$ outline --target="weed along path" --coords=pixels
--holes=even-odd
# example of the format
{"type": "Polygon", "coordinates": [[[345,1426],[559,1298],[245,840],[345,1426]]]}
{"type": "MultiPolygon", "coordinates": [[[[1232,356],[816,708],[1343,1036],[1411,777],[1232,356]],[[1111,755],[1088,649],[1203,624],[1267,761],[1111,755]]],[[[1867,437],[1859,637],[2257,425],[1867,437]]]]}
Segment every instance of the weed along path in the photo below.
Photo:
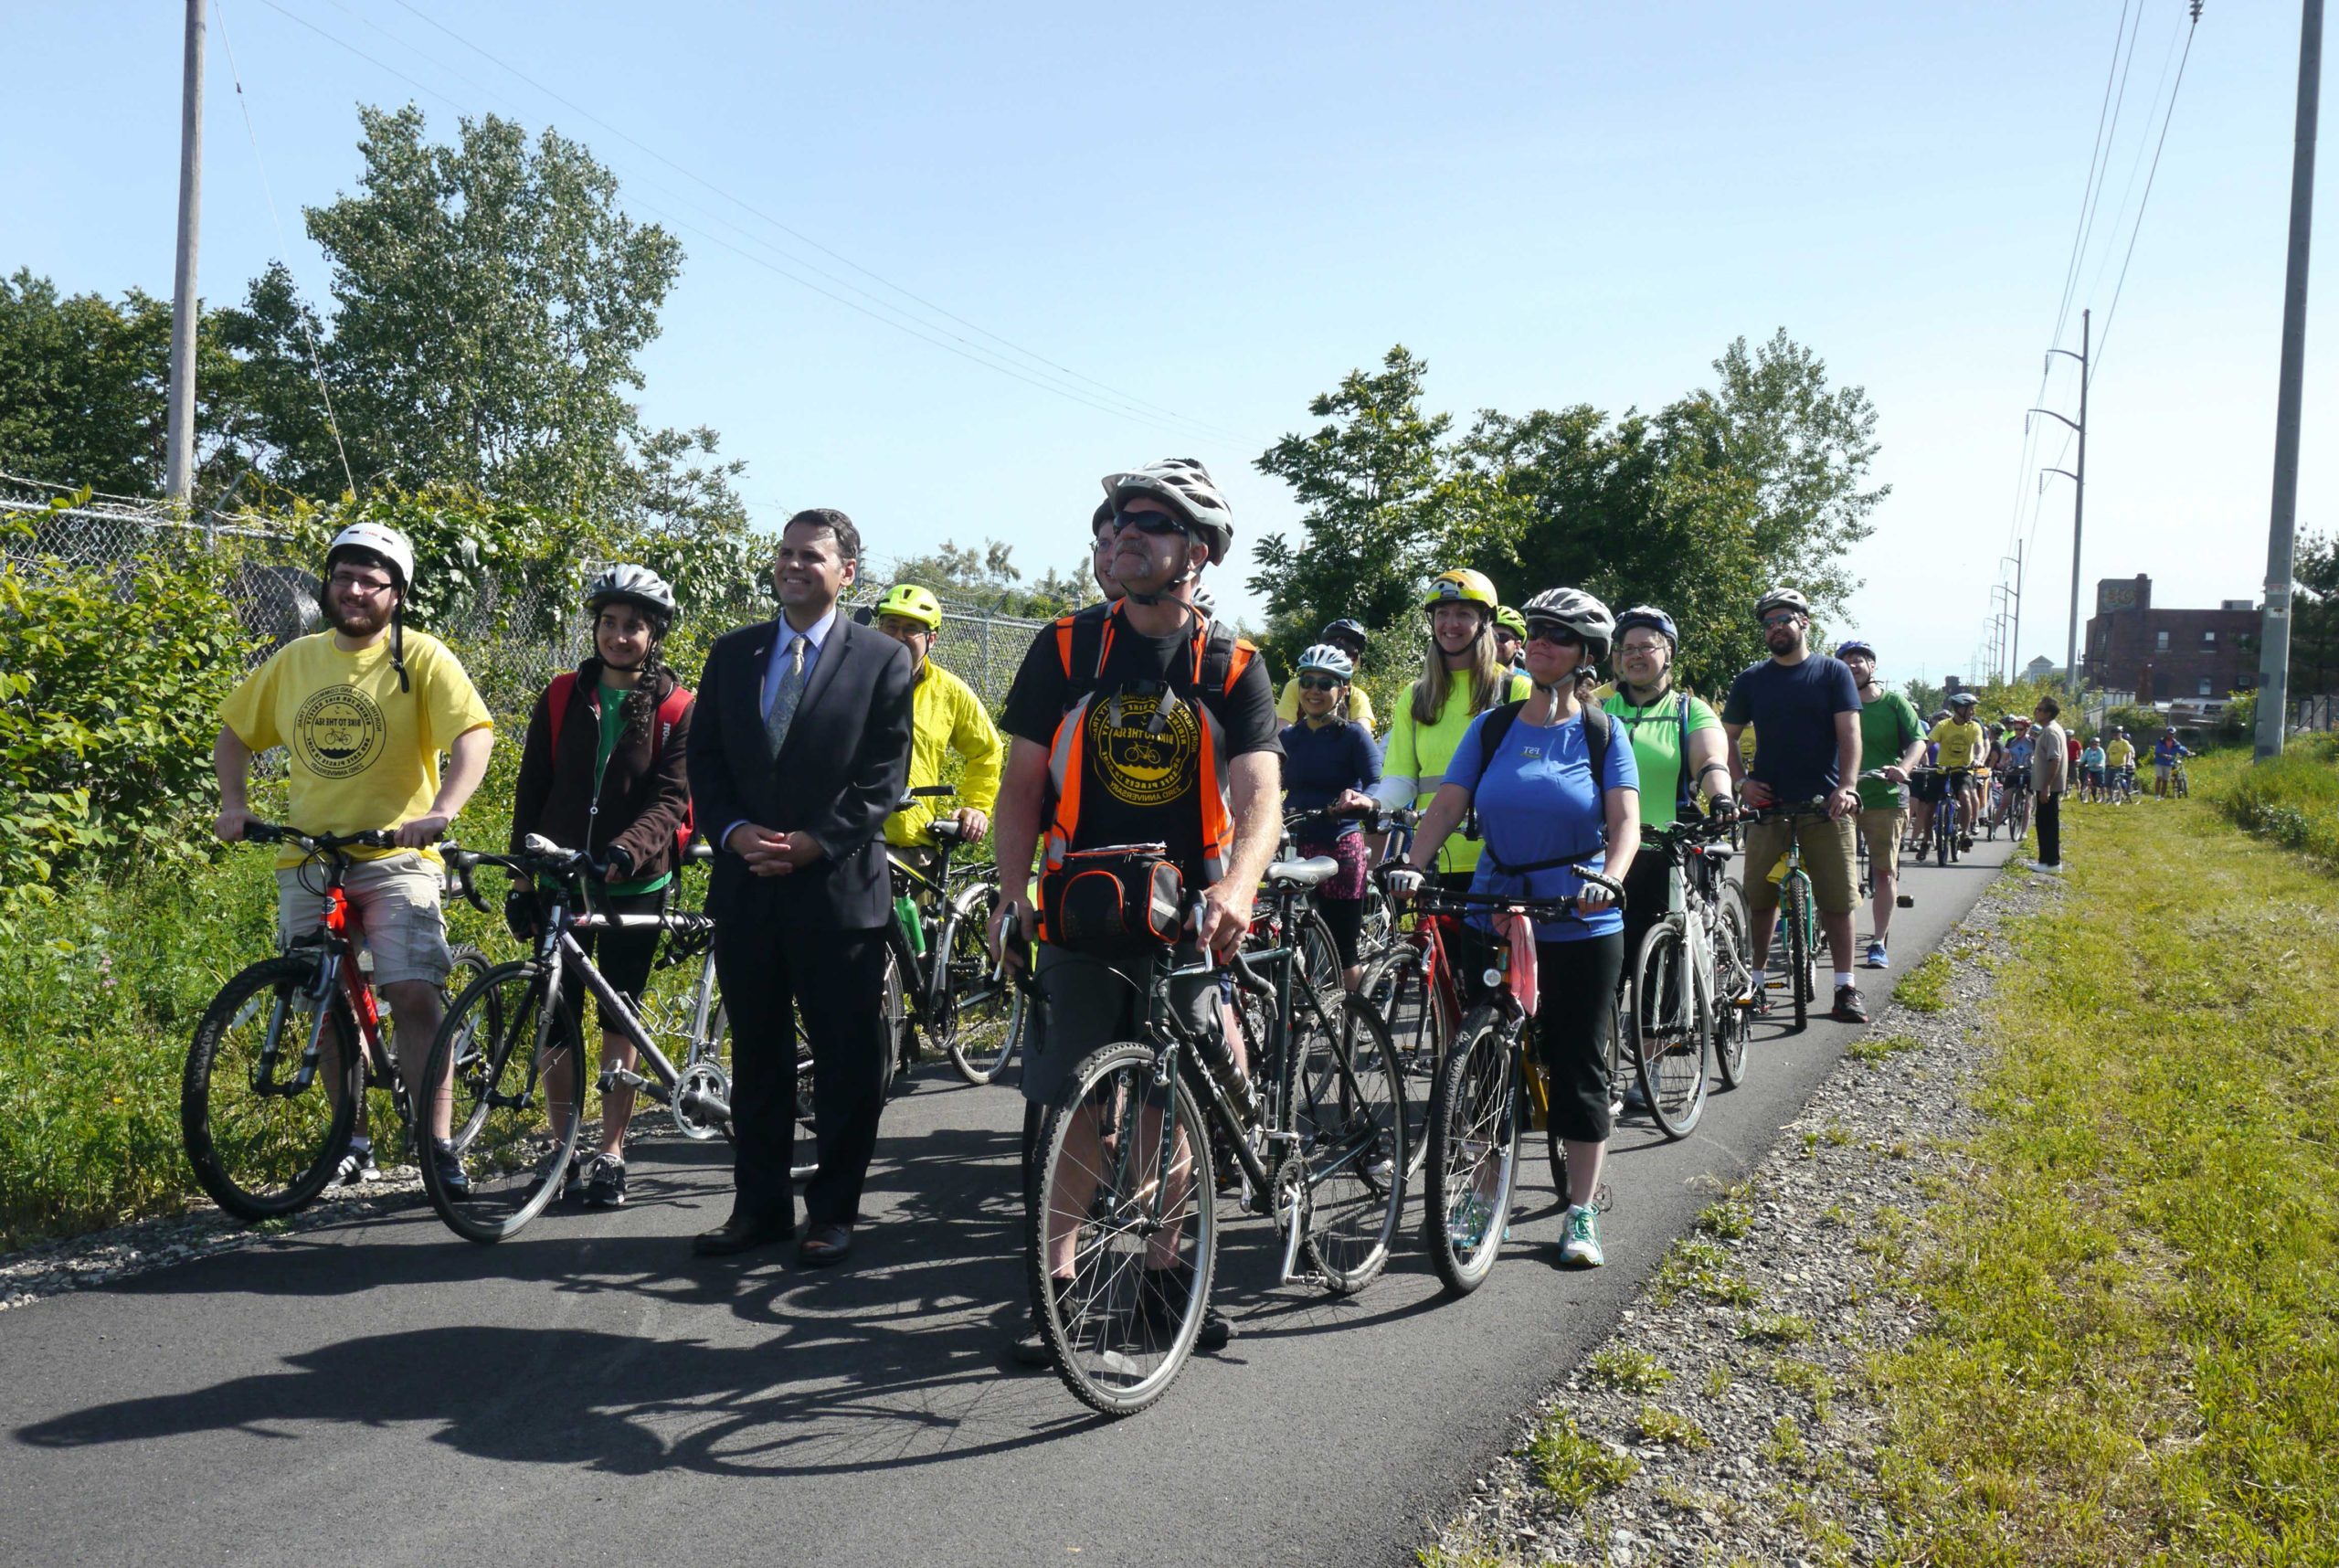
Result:
{"type": "MultiPolygon", "coordinates": [[[[1239,1334],[1223,1354],[1198,1358],[1154,1411],[1117,1425],[1089,1416],[1049,1374],[1016,1371],[1007,1351],[1025,1315],[1016,1165],[1021,1102],[1011,1089],[963,1087],[935,1068],[889,1109],[853,1262],[841,1270],[798,1271],[781,1251],[740,1261],[693,1259],[686,1239],[729,1211],[724,1150],[662,1138],[636,1146],[630,1202],[618,1213],[557,1213],[495,1249],[463,1244],[418,1206],[337,1222],[0,1312],[0,1476],[14,1555],[51,1562],[381,1563],[731,1563],[778,1558],[826,1564],[1370,1563],[1408,1561],[1518,1437],[1519,1414],[1602,1344],[1679,1236],[1802,1118],[1806,1097],[1863,1031],[1816,1020],[1804,1034],[1758,1027],[1746,1086],[1715,1097],[1695,1137],[1676,1145],[1629,1121],[1615,1140],[1604,1270],[1557,1271],[1560,1211],[1539,1152],[1529,1160],[1515,1240],[1485,1287],[1447,1301],[1422,1254],[1409,1246],[1373,1287],[1345,1300],[1274,1283],[1280,1251],[1265,1223],[1229,1224],[1217,1291],[1239,1334]]],[[[1988,885],[2006,846],[1985,844],[1963,866],[1913,870],[1892,945],[1901,973],[1927,956],[1988,885]]],[[[1860,974],[1873,1008],[1900,975],[1860,974]]]]}

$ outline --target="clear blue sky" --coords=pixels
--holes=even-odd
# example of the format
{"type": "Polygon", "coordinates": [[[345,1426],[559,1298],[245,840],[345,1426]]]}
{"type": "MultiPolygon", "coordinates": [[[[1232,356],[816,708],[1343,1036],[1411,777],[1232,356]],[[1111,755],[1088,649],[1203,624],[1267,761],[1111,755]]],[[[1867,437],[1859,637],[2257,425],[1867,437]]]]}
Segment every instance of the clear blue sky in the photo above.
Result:
{"type": "MultiPolygon", "coordinates": [[[[2062,654],[2070,549],[2069,488],[2051,489],[2035,531],[2022,429],[2060,302],[2122,5],[1640,5],[1050,7],[539,5],[383,0],[221,0],[296,273],[314,299],[324,276],[297,213],[355,183],[355,104],[418,102],[450,137],[459,108],[558,126],[619,172],[632,210],[677,230],[688,257],[646,366],[649,418],[719,429],[760,522],[809,503],[852,511],[881,556],[999,536],[1029,568],[1074,561],[1102,471],[1163,454],[1201,456],[1228,487],[1244,540],[1297,522],[1286,491],[1250,464],[1316,393],[1401,340],[1428,361],[1436,408],[1655,407],[1701,382],[1727,341],[1785,327],[1877,403],[1889,498],[1857,558],[1856,620],[1883,648],[1888,676],[1971,671],[2000,560],[2017,529],[2035,547],[2021,652],[2062,654]],[[900,286],[1052,362],[1183,416],[1175,434],[981,368],[778,277],[791,253],[906,309],[909,302],[687,178],[625,137],[900,286]],[[423,19],[432,17],[608,122],[605,128],[492,65],[423,19]]],[[[2094,395],[2086,580],[2149,571],[2164,605],[2257,595],[2263,570],[2298,28],[2295,5],[2208,0],[2094,395]]],[[[11,1],[5,23],[16,69],[0,155],[1,267],[28,266],[70,290],[170,291],[179,95],[178,5],[11,1]]],[[[214,13],[202,275],[206,298],[230,301],[279,249],[214,13]]],[[[2184,0],[2149,0],[2065,341],[2076,346],[2080,304],[2105,319],[2135,209],[2131,170],[2158,121],[2184,0]]],[[[2326,263],[2314,281],[2301,519],[2329,523],[2334,280],[2326,263]]],[[[2058,370],[2047,397],[2070,408],[2075,378],[2058,370]]],[[[943,328],[1032,368],[965,325],[943,328]]]]}

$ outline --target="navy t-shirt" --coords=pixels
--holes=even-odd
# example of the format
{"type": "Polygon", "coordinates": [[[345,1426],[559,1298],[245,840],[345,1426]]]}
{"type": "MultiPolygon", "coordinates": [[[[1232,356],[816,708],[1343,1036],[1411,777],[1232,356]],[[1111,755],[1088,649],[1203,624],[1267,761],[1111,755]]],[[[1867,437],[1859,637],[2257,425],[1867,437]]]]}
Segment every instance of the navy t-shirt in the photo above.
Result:
{"type": "MultiPolygon", "coordinates": [[[[1361,724],[1350,720],[1313,728],[1303,719],[1284,726],[1279,736],[1284,754],[1285,805],[1287,810],[1319,810],[1329,806],[1343,789],[1353,789],[1369,793],[1380,779],[1379,755],[1371,736],[1361,724]]],[[[1361,832],[1360,820],[1350,817],[1328,821],[1320,817],[1299,824],[1295,836],[1311,842],[1334,834],[1344,836],[1361,832]]]]}
{"type": "Polygon", "coordinates": [[[1796,804],[1832,793],[1839,785],[1835,716],[1840,713],[1858,714],[1861,707],[1857,683],[1848,667],[1832,657],[1813,653],[1793,666],[1767,659],[1742,671],[1732,683],[1721,715],[1725,725],[1753,725],[1757,750],[1749,776],[1769,787],[1780,804],[1796,804]]]}
{"type": "MultiPolygon", "coordinates": [[[[1472,721],[1445,770],[1451,783],[1479,778],[1473,797],[1485,848],[1471,882],[1474,893],[1522,894],[1537,902],[1573,900],[1582,886],[1572,867],[1560,866],[1513,876],[1499,872],[1495,864],[1522,865],[1598,852],[1582,863],[1595,871],[1605,870],[1603,791],[1592,780],[1588,740],[1581,713],[1555,726],[1533,726],[1522,715],[1511,724],[1493,758],[1486,758],[1481,747],[1486,714],[1472,721]]],[[[1612,906],[1588,918],[1536,923],[1538,941],[1581,940],[1622,930],[1621,914],[1612,906]]],[[[1619,727],[1613,730],[1605,759],[1605,788],[1638,789],[1637,765],[1630,740],[1619,727]]],[[[1490,927],[1490,917],[1473,923],[1490,927]]]]}

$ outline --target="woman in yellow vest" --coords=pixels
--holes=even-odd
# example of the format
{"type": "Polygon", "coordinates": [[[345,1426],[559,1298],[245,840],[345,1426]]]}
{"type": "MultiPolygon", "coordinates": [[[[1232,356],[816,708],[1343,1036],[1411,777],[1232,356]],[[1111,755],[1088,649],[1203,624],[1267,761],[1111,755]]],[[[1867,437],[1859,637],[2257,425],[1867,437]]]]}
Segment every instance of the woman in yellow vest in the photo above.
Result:
{"type": "MultiPolygon", "coordinates": [[[[1391,728],[1375,797],[1385,808],[1425,808],[1445,779],[1445,768],[1473,719],[1487,709],[1530,696],[1532,685],[1527,675],[1499,665],[1492,630],[1499,599],[1490,579],[1477,571],[1460,567],[1435,577],[1424,602],[1430,627],[1423,675],[1411,685],[1391,728]]],[[[1448,839],[1439,851],[1434,875],[1454,886],[1466,887],[1480,856],[1475,833],[1448,839]]]]}

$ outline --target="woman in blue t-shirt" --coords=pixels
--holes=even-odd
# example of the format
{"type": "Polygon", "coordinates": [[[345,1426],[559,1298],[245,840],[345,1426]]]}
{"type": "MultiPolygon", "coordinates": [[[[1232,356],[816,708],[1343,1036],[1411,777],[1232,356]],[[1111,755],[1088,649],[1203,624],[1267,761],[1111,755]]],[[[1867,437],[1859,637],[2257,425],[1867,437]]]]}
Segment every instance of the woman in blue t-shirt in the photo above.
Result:
{"type": "Polygon", "coordinates": [[[1539,988],[1534,1035],[1551,1086],[1551,1118],[1565,1147],[1568,1189],[1562,1262],[1593,1267],[1603,1261],[1593,1205],[1613,1123],[1606,1063],[1611,1011],[1624,961],[1621,915],[1608,892],[1576,876],[1576,864],[1620,880],[1630,871],[1639,837],[1638,772],[1630,741],[1612,735],[1598,782],[1576,674],[1606,655],[1614,620],[1601,602],[1575,589],[1555,588],[1529,600],[1527,657],[1534,694],[1520,708],[1492,710],[1474,722],[1453,756],[1404,863],[1412,874],[1391,879],[1403,892],[1475,804],[1483,842],[1473,891],[1521,895],[1539,902],[1573,899],[1575,916],[1537,925],[1539,988]],[[1513,714],[1491,748],[1484,743],[1489,719],[1513,714]]]}
{"type": "Polygon", "coordinates": [[[1376,809],[1371,791],[1381,777],[1378,751],[1366,726],[1342,716],[1355,665],[1347,652],[1328,643],[1307,647],[1297,662],[1298,718],[1281,731],[1286,810],[1321,812],[1296,825],[1293,838],[1301,855],[1328,855],[1339,862],[1341,871],[1317,889],[1317,904],[1338,948],[1346,986],[1354,990],[1360,979],[1358,952],[1368,860],[1360,819],[1376,809]]]}

